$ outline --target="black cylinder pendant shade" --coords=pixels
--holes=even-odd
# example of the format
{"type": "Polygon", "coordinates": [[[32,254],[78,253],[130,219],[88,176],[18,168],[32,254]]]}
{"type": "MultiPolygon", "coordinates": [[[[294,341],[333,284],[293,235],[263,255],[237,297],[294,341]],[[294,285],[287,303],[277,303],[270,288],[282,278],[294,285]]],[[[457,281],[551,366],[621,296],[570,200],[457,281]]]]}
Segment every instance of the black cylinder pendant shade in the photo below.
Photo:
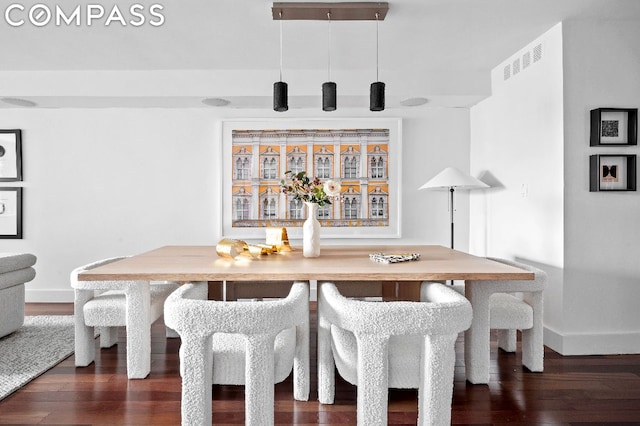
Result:
{"type": "Polygon", "coordinates": [[[322,105],[323,111],[336,111],[337,95],[337,86],[335,82],[325,82],[322,86],[322,105]]]}
{"type": "Polygon", "coordinates": [[[370,87],[370,111],[383,111],[385,108],[385,82],[373,82],[370,87]]]}
{"type": "Polygon", "coordinates": [[[288,110],[288,86],[286,82],[279,81],[274,83],[273,94],[273,107],[275,111],[279,112],[283,112],[288,110]]]}

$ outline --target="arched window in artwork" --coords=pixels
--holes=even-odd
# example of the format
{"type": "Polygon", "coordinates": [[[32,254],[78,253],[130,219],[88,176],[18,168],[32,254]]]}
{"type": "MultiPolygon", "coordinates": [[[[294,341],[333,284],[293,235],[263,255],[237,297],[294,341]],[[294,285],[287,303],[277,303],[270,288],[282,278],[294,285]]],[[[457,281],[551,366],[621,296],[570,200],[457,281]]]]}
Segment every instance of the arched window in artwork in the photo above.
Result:
{"type": "Polygon", "coordinates": [[[377,217],[385,218],[385,202],[383,197],[380,197],[378,200],[377,207],[378,210],[377,217]]]}
{"type": "Polygon", "coordinates": [[[317,162],[317,177],[321,179],[327,179],[331,177],[331,163],[328,157],[318,157],[317,162]]]}
{"type": "Polygon", "coordinates": [[[344,164],[344,177],[347,178],[357,178],[358,176],[358,162],[356,157],[345,157],[344,164]]]}
{"type": "Polygon", "coordinates": [[[303,219],[303,209],[304,205],[302,201],[297,199],[292,198],[289,203],[289,215],[290,219],[303,219]]]}
{"type": "Polygon", "coordinates": [[[330,214],[331,212],[330,205],[325,205],[318,208],[318,219],[330,219],[330,214]]]}
{"type": "Polygon", "coordinates": [[[246,180],[250,179],[250,160],[246,157],[238,157],[235,162],[235,179],[240,180],[246,180]]]}
{"type": "Polygon", "coordinates": [[[371,207],[371,216],[375,218],[376,217],[378,216],[378,202],[376,198],[374,197],[372,198],[371,207]]]}
{"type": "Polygon", "coordinates": [[[276,203],[274,198],[265,198],[263,201],[263,218],[266,219],[275,219],[276,217],[276,203]]]}
{"type": "Polygon", "coordinates": [[[235,203],[236,205],[235,212],[236,210],[236,220],[240,220],[244,219],[242,213],[242,199],[238,198],[237,198],[235,203]]]}
{"type": "Polygon", "coordinates": [[[382,191],[378,188],[374,193],[369,195],[369,201],[370,205],[369,214],[371,218],[380,219],[384,219],[388,217],[387,208],[388,210],[388,199],[386,194],[382,193],[382,191]]]}
{"type": "Polygon", "coordinates": [[[358,201],[357,197],[346,197],[343,204],[344,206],[344,218],[349,219],[358,219],[358,201]]]}
{"type": "Polygon", "coordinates": [[[277,177],[277,163],[275,158],[265,158],[263,162],[263,178],[266,179],[276,179],[277,177]]]}
{"type": "Polygon", "coordinates": [[[245,197],[238,197],[235,201],[235,220],[245,220],[249,219],[249,212],[250,214],[249,205],[249,200],[245,197]]]}
{"type": "Polygon", "coordinates": [[[372,157],[371,162],[371,177],[374,178],[385,178],[384,173],[385,166],[383,157],[372,157]]]}
{"type": "Polygon", "coordinates": [[[305,169],[304,165],[304,161],[301,157],[297,157],[291,156],[289,159],[289,163],[288,170],[292,171],[294,173],[298,173],[304,170],[305,169]]]}

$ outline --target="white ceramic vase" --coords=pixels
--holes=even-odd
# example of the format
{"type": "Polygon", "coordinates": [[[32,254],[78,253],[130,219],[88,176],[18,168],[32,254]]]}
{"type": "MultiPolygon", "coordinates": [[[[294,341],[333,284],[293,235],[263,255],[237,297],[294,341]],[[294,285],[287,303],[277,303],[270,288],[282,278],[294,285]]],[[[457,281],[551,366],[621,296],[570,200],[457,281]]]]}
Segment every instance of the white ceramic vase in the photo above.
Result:
{"type": "Polygon", "coordinates": [[[314,203],[305,202],[307,209],[307,218],[303,225],[303,257],[320,257],[320,234],[321,226],[317,218],[318,204],[314,203]]]}

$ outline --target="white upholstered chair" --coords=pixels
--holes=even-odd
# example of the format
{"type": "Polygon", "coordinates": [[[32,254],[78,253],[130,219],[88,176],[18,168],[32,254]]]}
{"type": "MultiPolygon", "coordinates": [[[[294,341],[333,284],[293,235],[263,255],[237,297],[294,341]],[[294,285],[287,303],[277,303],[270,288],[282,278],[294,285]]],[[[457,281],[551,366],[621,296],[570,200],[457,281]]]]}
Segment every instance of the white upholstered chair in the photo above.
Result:
{"type": "Polygon", "coordinates": [[[309,283],[297,282],[290,286],[288,296],[282,299],[263,301],[221,301],[205,300],[207,286],[202,283],[188,283],[182,286],[168,298],[165,304],[165,320],[168,326],[177,331],[182,339],[180,353],[182,384],[182,425],[201,425],[212,424],[212,384],[245,385],[245,425],[274,425],[274,384],[283,381],[293,369],[294,399],[308,401],[310,383],[309,368],[309,283]]]}
{"type": "Polygon", "coordinates": [[[344,379],[357,386],[357,424],[363,426],[386,425],[388,388],[409,388],[418,389],[418,425],[442,425],[450,423],[455,357],[455,343],[459,332],[467,329],[471,323],[472,311],[469,302],[461,295],[445,285],[437,283],[423,283],[421,287],[421,302],[372,302],[349,299],[343,296],[333,283],[321,283],[318,292],[318,394],[320,403],[333,404],[335,394],[335,367],[344,379]]]}
{"type": "Polygon", "coordinates": [[[477,384],[489,382],[490,348],[490,329],[498,329],[498,346],[507,352],[515,352],[517,345],[517,329],[522,331],[522,364],[532,372],[542,372],[544,367],[543,323],[543,292],[546,286],[547,275],[544,271],[529,265],[514,261],[497,258],[487,258],[492,260],[533,272],[535,280],[471,280],[465,283],[464,290],[473,307],[473,325],[465,334],[465,363],[466,377],[469,382],[477,384]]]}
{"type": "MultiPolygon", "coordinates": [[[[127,374],[130,379],[143,379],[150,373],[151,342],[150,327],[163,313],[164,300],[178,287],[178,283],[157,283],[151,284],[147,281],[78,281],[79,274],[97,267],[126,258],[127,257],[113,257],[75,268],[70,275],[70,281],[75,294],[74,307],[75,337],[75,366],[88,366],[95,358],[94,326],[100,329],[100,348],[110,347],[117,343],[118,327],[126,327],[127,341],[127,374]]],[[[167,329],[167,336],[174,337],[175,333],[167,329]]]]}

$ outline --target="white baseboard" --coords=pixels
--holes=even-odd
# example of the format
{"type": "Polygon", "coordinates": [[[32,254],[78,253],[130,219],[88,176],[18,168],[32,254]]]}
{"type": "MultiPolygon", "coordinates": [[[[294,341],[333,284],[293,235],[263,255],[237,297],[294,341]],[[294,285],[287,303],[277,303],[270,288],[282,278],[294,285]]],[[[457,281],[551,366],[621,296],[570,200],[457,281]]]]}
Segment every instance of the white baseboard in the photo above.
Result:
{"type": "Polygon", "coordinates": [[[577,355],[604,355],[627,354],[640,354],[640,332],[585,333],[563,334],[549,328],[545,327],[544,334],[544,341],[545,345],[564,356],[577,355]]]}
{"type": "Polygon", "coordinates": [[[74,294],[73,289],[53,290],[47,290],[25,289],[25,301],[28,303],[74,303],[74,294]]]}

